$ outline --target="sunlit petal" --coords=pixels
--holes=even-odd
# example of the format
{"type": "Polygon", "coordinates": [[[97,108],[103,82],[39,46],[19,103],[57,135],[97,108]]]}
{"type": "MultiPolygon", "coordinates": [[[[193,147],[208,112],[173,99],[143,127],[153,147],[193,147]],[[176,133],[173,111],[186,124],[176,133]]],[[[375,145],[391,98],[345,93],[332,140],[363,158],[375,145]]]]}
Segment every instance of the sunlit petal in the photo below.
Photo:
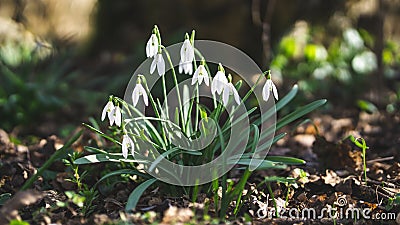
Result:
{"type": "Polygon", "coordinates": [[[115,123],[119,128],[121,125],[121,119],[122,115],[121,114],[121,110],[119,106],[116,106],[115,109],[115,123]]]}
{"type": "Polygon", "coordinates": [[[135,147],[134,149],[134,144],[131,138],[129,138],[129,142],[131,149],[131,154],[134,158],[134,151],[135,147]]]}
{"type": "Polygon", "coordinates": [[[134,89],[132,93],[132,101],[134,106],[136,106],[138,102],[139,96],[139,91],[138,84],[137,84],[134,89]]]}
{"type": "Polygon", "coordinates": [[[229,87],[225,87],[223,91],[223,96],[222,94],[223,100],[223,105],[226,106],[227,106],[229,99],[229,87]]]}
{"type": "Polygon", "coordinates": [[[276,100],[278,100],[278,92],[276,87],[274,83],[271,82],[272,86],[272,88],[273,94],[276,100]]]}
{"type": "Polygon", "coordinates": [[[150,58],[157,54],[158,48],[158,39],[156,35],[157,34],[152,34],[149,39],[146,45],[146,56],[150,58]]]}
{"type": "Polygon", "coordinates": [[[206,85],[209,86],[209,79],[208,72],[207,74],[203,76],[204,80],[206,85]]]}
{"type": "Polygon", "coordinates": [[[150,69],[150,73],[153,74],[157,65],[157,57],[154,57],[154,58],[151,64],[150,69]]]}
{"type": "Polygon", "coordinates": [[[230,83],[231,89],[234,96],[234,98],[237,104],[240,105],[240,97],[237,91],[234,86],[230,83]]]}
{"type": "Polygon", "coordinates": [[[158,74],[161,76],[165,74],[165,62],[162,56],[163,55],[159,53],[156,57],[158,57],[157,64],[158,74]]]}
{"type": "Polygon", "coordinates": [[[129,136],[125,134],[124,136],[123,134],[122,147],[122,154],[125,159],[127,159],[128,153],[129,137],[129,136]]]}
{"type": "Polygon", "coordinates": [[[262,92],[263,99],[264,101],[268,101],[270,93],[270,88],[268,80],[263,87],[262,92]]]}
{"type": "Polygon", "coordinates": [[[116,108],[115,106],[109,115],[109,119],[110,125],[111,127],[114,123],[115,119],[115,112],[116,108]]]}

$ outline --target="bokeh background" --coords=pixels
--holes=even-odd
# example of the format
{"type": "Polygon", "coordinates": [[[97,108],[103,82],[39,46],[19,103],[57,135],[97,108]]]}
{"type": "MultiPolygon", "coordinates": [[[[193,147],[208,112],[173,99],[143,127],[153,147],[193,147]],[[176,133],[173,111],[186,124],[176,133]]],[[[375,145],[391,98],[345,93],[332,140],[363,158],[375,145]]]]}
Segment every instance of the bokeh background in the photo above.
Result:
{"type": "Polygon", "coordinates": [[[165,45],[181,42],[185,33],[195,29],[197,38],[224,42],[242,50],[255,60],[263,70],[271,69],[281,92],[285,93],[294,83],[298,83],[302,91],[294,106],[318,98],[327,98],[329,102],[325,112],[362,110],[372,113],[378,109],[390,114],[398,114],[400,109],[400,4],[400,0],[279,0],[215,0],[211,1],[179,0],[160,1],[92,0],[0,0],[0,128],[15,134],[32,134],[46,136],[54,133],[64,136],[90,117],[99,118],[100,111],[111,93],[122,97],[133,70],[145,59],[145,44],[155,23],[159,26],[165,45]]]}

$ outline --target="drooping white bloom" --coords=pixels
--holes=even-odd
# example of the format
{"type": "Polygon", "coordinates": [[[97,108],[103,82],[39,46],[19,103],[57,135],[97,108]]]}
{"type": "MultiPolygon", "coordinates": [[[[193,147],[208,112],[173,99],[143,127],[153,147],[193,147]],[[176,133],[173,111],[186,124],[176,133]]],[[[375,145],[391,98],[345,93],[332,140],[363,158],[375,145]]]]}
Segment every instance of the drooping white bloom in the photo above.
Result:
{"type": "Polygon", "coordinates": [[[146,45],[146,56],[149,58],[151,58],[157,54],[159,46],[159,41],[156,34],[153,33],[150,37],[146,45]]]}
{"type": "Polygon", "coordinates": [[[103,122],[106,116],[106,113],[109,119],[111,124],[112,116],[113,118],[112,113],[112,112],[114,109],[114,105],[112,101],[108,101],[104,108],[103,109],[101,119],[103,122]]]}
{"type": "Polygon", "coordinates": [[[148,96],[145,89],[144,88],[141,83],[137,83],[132,93],[132,97],[133,105],[136,106],[138,102],[140,96],[143,95],[143,100],[146,106],[148,106],[148,96]]]}
{"type": "Polygon", "coordinates": [[[162,56],[162,53],[159,53],[155,55],[150,68],[150,73],[153,74],[153,71],[154,73],[156,66],[157,68],[158,74],[161,76],[165,74],[165,62],[162,56]]]}
{"type": "Polygon", "coordinates": [[[278,93],[277,89],[275,85],[269,77],[266,82],[263,88],[262,93],[263,99],[264,101],[268,101],[270,94],[271,90],[272,91],[274,96],[277,101],[278,99],[278,93]]]}
{"type": "Polygon", "coordinates": [[[182,62],[182,58],[179,63],[179,73],[185,72],[183,73],[191,75],[193,73],[193,69],[192,62],[182,62]]]}
{"type": "Polygon", "coordinates": [[[213,78],[211,86],[211,90],[212,94],[216,94],[214,93],[216,92],[220,95],[222,92],[224,88],[228,83],[228,81],[226,77],[224,72],[222,71],[218,71],[215,77],[213,78]]]}
{"type": "Polygon", "coordinates": [[[119,105],[115,106],[112,112],[112,118],[110,118],[110,127],[115,121],[115,123],[119,128],[121,125],[122,118],[121,111],[121,110],[119,106],[117,106],[119,105]]]}
{"type": "Polygon", "coordinates": [[[192,82],[191,85],[193,85],[197,82],[198,82],[200,86],[203,80],[208,87],[209,85],[209,78],[208,73],[204,66],[205,65],[200,65],[195,72],[192,78],[192,82]]]}
{"type": "Polygon", "coordinates": [[[131,149],[131,155],[134,156],[134,144],[131,138],[126,134],[123,135],[122,146],[122,154],[125,159],[127,159],[128,155],[128,150],[131,149]]]}
{"type": "Polygon", "coordinates": [[[227,106],[229,100],[229,96],[232,95],[233,95],[235,100],[238,105],[240,104],[240,98],[238,93],[234,85],[230,82],[224,85],[222,97],[223,97],[223,102],[224,106],[227,106]]]}
{"type": "Polygon", "coordinates": [[[185,74],[189,74],[191,75],[193,71],[192,62],[194,59],[194,49],[189,39],[185,39],[180,51],[180,56],[179,69],[179,73],[182,73],[183,70],[185,74]]]}

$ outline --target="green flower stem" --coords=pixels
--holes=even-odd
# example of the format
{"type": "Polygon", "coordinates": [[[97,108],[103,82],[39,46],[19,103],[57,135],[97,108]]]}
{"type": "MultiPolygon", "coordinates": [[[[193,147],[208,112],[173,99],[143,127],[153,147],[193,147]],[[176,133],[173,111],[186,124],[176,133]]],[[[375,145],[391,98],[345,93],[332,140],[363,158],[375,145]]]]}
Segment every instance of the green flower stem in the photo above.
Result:
{"type": "Polygon", "coordinates": [[[163,91],[165,104],[165,108],[167,119],[169,119],[168,103],[167,95],[166,90],[165,75],[166,74],[162,75],[162,81],[163,91]]]}
{"type": "Polygon", "coordinates": [[[277,204],[275,200],[275,197],[271,187],[270,182],[267,182],[267,188],[269,193],[270,193],[273,203],[275,210],[275,215],[278,219],[279,218],[279,214],[277,204]]]}
{"type": "Polygon", "coordinates": [[[180,93],[177,79],[176,72],[175,70],[170,56],[169,53],[164,46],[162,46],[167,57],[167,61],[168,61],[172,70],[173,77],[175,86],[176,88],[178,100],[179,108],[180,113],[181,117],[182,126],[183,130],[185,129],[184,120],[183,110],[180,93]]]}
{"type": "Polygon", "coordinates": [[[82,135],[83,131],[84,130],[80,130],[79,132],[74,135],[66,142],[64,146],[57,150],[55,152],[37,171],[33,176],[29,178],[21,188],[20,190],[28,190],[37,179],[48,167],[52,165],[52,163],[58,159],[69,150],[72,144],[82,135]]]}
{"type": "MultiPolygon", "coordinates": [[[[196,55],[198,55],[201,59],[205,59],[204,58],[200,51],[196,48],[194,48],[195,54],[196,55]]],[[[212,79],[210,71],[208,66],[206,62],[205,65],[204,65],[208,73],[209,79],[211,83],[212,79]]],[[[217,106],[217,102],[214,94],[213,96],[214,108],[218,107],[217,106]]]]}
{"type": "MultiPolygon", "coordinates": [[[[145,86],[145,88],[148,94],[148,96],[150,99],[151,104],[155,112],[157,118],[162,119],[158,110],[156,104],[152,95],[148,87],[147,82],[143,82],[145,86]]],[[[166,137],[166,134],[163,126],[161,121],[159,121],[159,123],[162,133],[163,138],[166,145],[169,143],[166,137]]]]}
{"type": "Polygon", "coordinates": [[[198,130],[198,126],[199,120],[198,122],[199,116],[199,103],[200,105],[199,97],[199,86],[197,82],[196,85],[196,107],[195,122],[194,124],[196,133],[198,130]]]}

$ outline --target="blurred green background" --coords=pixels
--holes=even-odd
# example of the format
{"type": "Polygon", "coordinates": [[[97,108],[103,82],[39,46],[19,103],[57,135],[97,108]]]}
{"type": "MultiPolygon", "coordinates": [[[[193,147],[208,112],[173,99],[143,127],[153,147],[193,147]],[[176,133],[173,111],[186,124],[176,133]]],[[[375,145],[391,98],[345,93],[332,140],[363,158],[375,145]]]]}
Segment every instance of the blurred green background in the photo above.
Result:
{"type": "Polygon", "coordinates": [[[285,92],[296,82],[303,91],[298,104],[316,98],[328,98],[331,110],[346,110],[354,108],[371,112],[379,109],[391,113],[399,113],[400,92],[400,0],[327,0],[323,1],[309,0],[300,1],[286,0],[223,0],[205,1],[183,0],[155,1],[97,0],[0,0],[0,128],[19,134],[33,133],[39,137],[55,133],[64,135],[91,116],[98,118],[109,94],[123,96],[130,75],[145,58],[145,44],[155,23],[159,26],[165,46],[183,41],[184,33],[196,29],[196,38],[221,41],[241,49],[254,59],[263,70],[270,69],[281,92],[285,92]]]}

